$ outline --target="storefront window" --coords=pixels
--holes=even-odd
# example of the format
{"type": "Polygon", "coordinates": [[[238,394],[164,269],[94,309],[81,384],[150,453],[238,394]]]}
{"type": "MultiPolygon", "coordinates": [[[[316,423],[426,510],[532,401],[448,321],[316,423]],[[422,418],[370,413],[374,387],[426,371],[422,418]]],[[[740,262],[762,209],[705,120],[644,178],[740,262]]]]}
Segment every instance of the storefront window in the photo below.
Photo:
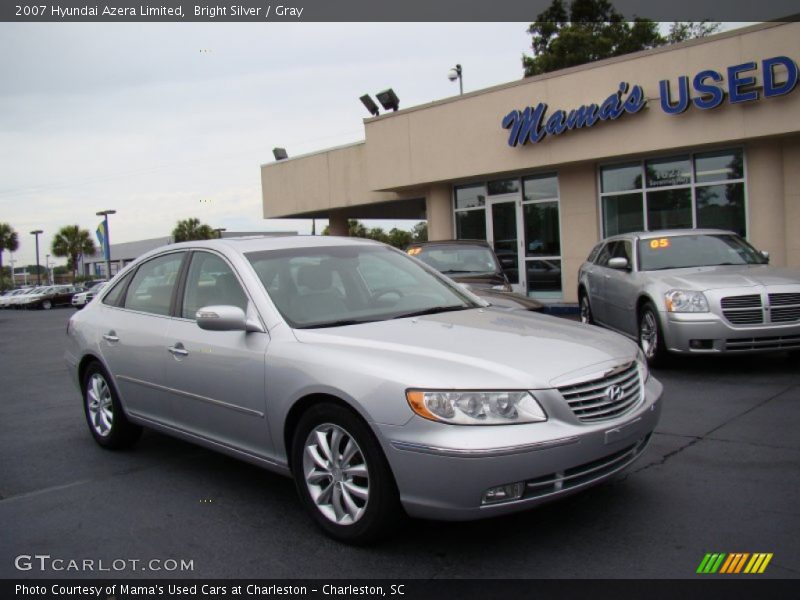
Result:
{"type": "Polygon", "coordinates": [[[479,207],[483,207],[485,204],[485,189],[483,185],[472,186],[456,188],[455,193],[455,209],[466,209],[479,207]]]}
{"type": "Polygon", "coordinates": [[[558,198],[558,183],[556,175],[550,174],[546,175],[540,175],[523,179],[524,195],[524,201],[531,201],[558,198]]]}
{"type": "Polygon", "coordinates": [[[559,209],[557,200],[548,202],[528,203],[523,205],[525,236],[525,251],[527,257],[554,255],[560,255],[559,209]]]}
{"type": "Polygon", "coordinates": [[[486,240],[486,217],[484,209],[479,210],[456,211],[455,215],[456,221],[456,235],[457,239],[475,239],[486,240]]]}
{"type": "Polygon", "coordinates": [[[496,195],[516,193],[519,192],[519,179],[505,179],[501,180],[489,181],[487,185],[488,193],[490,195],[496,195]]]}
{"type": "Polygon", "coordinates": [[[717,228],[737,231],[741,236],[746,236],[745,192],[743,150],[736,149],[650,159],[636,163],[602,167],[600,171],[601,197],[603,220],[603,233],[605,237],[631,231],[691,228],[717,228]]]}

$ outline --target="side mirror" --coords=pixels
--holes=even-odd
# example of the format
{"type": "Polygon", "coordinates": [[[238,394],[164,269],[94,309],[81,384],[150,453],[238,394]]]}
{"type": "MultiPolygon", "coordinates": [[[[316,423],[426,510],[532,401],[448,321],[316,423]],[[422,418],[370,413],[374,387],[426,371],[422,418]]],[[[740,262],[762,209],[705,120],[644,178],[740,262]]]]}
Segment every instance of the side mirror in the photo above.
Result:
{"type": "Polygon", "coordinates": [[[770,257],[770,255],[768,251],[761,250],[760,253],[766,261],[768,263],[769,263],[770,257]]]}
{"type": "Polygon", "coordinates": [[[215,305],[200,308],[196,313],[196,320],[198,327],[204,330],[213,331],[229,331],[264,332],[262,326],[256,321],[247,319],[244,311],[238,307],[227,305],[215,305]]]}
{"type": "Polygon", "coordinates": [[[608,260],[607,266],[610,268],[620,270],[626,270],[629,268],[629,264],[627,258],[621,257],[615,257],[608,260]]]}

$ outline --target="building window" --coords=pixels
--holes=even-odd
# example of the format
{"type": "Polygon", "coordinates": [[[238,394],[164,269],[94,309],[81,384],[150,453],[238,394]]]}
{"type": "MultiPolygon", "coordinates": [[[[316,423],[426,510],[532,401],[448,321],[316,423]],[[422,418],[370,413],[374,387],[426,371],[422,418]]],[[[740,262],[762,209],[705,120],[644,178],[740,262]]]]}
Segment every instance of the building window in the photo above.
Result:
{"type": "Polygon", "coordinates": [[[746,237],[745,191],[743,155],[741,148],[719,151],[671,156],[602,167],[600,173],[603,237],[639,230],[654,231],[664,229],[714,228],[732,230],[746,237]]]}
{"type": "Polygon", "coordinates": [[[455,230],[457,239],[478,239],[487,240],[486,223],[486,212],[485,208],[486,192],[485,186],[483,184],[455,188],[455,230]]]}
{"type": "Polygon", "coordinates": [[[454,210],[456,239],[487,239],[493,247],[509,280],[518,290],[531,296],[560,299],[562,292],[560,230],[560,212],[557,174],[549,173],[521,178],[509,178],[454,188],[454,210]]]}

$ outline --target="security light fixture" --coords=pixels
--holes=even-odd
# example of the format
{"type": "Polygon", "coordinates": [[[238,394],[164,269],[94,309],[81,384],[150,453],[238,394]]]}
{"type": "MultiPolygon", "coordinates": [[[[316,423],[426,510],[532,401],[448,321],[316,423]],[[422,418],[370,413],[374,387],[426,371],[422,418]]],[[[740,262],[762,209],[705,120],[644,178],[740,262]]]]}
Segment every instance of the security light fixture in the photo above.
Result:
{"type": "Polygon", "coordinates": [[[373,116],[379,116],[380,112],[378,107],[372,98],[368,94],[364,94],[364,95],[360,97],[360,101],[373,116]]]}
{"type": "Polygon", "coordinates": [[[463,94],[463,89],[462,68],[460,64],[456,64],[455,67],[451,68],[448,72],[448,78],[450,81],[454,81],[458,80],[459,86],[460,94],[463,94]]]}
{"type": "Polygon", "coordinates": [[[284,160],[288,158],[287,152],[285,148],[277,147],[272,149],[273,155],[276,161],[284,160]]]}
{"type": "Polygon", "coordinates": [[[393,90],[390,88],[376,94],[377,99],[381,104],[385,110],[397,111],[399,107],[399,99],[393,90]]]}

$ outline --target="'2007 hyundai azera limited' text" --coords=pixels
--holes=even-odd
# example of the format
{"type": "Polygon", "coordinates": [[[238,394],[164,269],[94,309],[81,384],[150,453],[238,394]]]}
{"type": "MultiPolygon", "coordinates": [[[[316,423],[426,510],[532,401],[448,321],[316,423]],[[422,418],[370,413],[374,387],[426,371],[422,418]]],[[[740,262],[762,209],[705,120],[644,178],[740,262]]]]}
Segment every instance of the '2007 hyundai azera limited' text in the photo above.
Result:
{"type": "Polygon", "coordinates": [[[474,519],[518,511],[603,481],[633,462],[643,451],[659,418],[662,386],[651,376],[636,344],[615,333],[543,315],[496,310],[428,266],[402,252],[371,241],[329,237],[230,238],[175,244],[150,252],[119,273],[89,306],[69,319],[66,361],[81,391],[88,427],[99,445],[115,449],[133,444],[145,426],[195,442],[293,477],[303,503],[319,526],[336,539],[356,543],[374,540],[403,515],[452,520],[474,519]]]}

